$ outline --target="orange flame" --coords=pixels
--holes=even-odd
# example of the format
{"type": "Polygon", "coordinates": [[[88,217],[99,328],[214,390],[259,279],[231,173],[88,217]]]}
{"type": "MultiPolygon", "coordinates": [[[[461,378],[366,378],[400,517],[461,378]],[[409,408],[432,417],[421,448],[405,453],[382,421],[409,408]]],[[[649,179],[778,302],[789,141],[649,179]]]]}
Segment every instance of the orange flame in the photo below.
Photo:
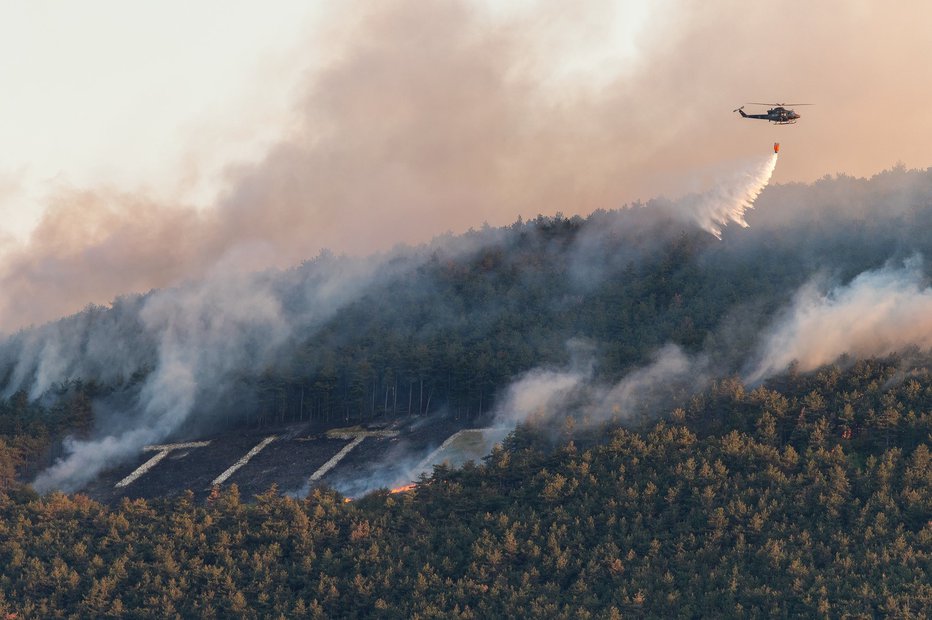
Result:
{"type": "Polygon", "coordinates": [[[391,489],[389,493],[394,494],[403,493],[411,491],[416,487],[416,483],[412,483],[391,489]]]}

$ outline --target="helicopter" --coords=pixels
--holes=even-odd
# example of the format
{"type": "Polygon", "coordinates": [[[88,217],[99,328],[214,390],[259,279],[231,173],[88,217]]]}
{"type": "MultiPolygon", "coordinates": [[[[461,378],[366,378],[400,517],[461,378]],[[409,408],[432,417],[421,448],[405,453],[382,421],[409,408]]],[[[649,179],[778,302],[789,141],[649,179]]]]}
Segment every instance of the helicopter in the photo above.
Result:
{"type": "Polygon", "coordinates": [[[752,102],[747,105],[755,105],[776,106],[768,110],[766,114],[748,114],[743,111],[743,105],[733,111],[739,113],[744,118],[767,120],[776,124],[795,124],[801,116],[793,110],[785,106],[809,105],[813,104],[799,103],[756,103],[752,102]]]}

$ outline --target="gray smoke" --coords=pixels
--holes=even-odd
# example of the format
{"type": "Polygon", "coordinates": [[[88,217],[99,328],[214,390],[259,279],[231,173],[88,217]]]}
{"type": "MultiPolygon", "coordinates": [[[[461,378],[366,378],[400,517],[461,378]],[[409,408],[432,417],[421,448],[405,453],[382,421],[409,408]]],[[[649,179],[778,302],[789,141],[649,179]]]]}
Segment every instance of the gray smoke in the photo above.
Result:
{"type": "MultiPolygon", "coordinates": [[[[376,261],[323,261],[306,271],[284,272],[279,279],[257,269],[292,264],[326,246],[363,253],[487,221],[497,224],[562,209],[578,213],[615,206],[622,195],[646,191],[650,175],[732,155],[742,134],[763,129],[750,122],[712,123],[709,119],[735,105],[720,93],[745,97],[747,75],[764,75],[755,86],[772,89],[773,72],[749,72],[755,61],[734,52],[734,41],[714,38],[721,15],[747,9],[757,24],[796,23],[797,10],[774,16],[771,10],[723,5],[730,10],[686,9],[676,14],[682,19],[643,50],[654,62],[631,67],[626,78],[561,99],[540,87],[549,55],[533,53],[539,25],[554,15],[567,16],[562,3],[548,3],[541,20],[492,28],[467,3],[399,0],[375,5],[355,4],[341,19],[328,66],[308,79],[291,131],[258,163],[229,168],[225,193],[203,213],[103,187],[60,191],[27,245],[7,251],[0,266],[0,324],[6,329],[43,321],[129,291],[163,290],[116,300],[110,309],[94,308],[59,322],[15,334],[0,347],[0,357],[10,369],[6,394],[22,389],[38,399],[64,381],[90,377],[109,385],[138,381],[132,401],[102,417],[91,439],[67,441],[68,455],[37,480],[39,488],[74,488],[96,470],[176,431],[199,405],[212,403],[239,375],[271,359],[298,329],[305,334],[358,296],[380,272],[376,261]],[[741,94],[725,85],[741,75],[741,94]],[[686,106],[678,95],[686,90],[696,97],[686,106]]],[[[922,319],[926,289],[917,279],[885,276],[870,287],[855,279],[849,286],[801,296],[762,347],[762,358],[749,377],[766,377],[800,357],[813,366],[847,350],[867,354],[926,340],[922,319]],[[843,311],[885,301],[870,290],[891,294],[915,313],[890,310],[877,319],[871,332],[860,332],[857,323],[872,315],[843,311]],[[858,335],[847,348],[827,337],[838,324],[858,335]],[[898,318],[907,337],[892,333],[898,318]]],[[[566,366],[529,372],[513,385],[499,413],[503,424],[556,416],[576,408],[592,421],[626,417],[703,383],[710,363],[671,346],[660,349],[653,361],[616,383],[597,379],[591,354],[566,366]]],[[[745,211],[758,183],[739,179],[731,191],[706,193],[674,204],[667,215],[720,236],[725,222],[750,223],[764,234],[738,237],[717,257],[733,264],[754,256],[763,242],[776,247],[774,229],[825,207],[848,214],[909,210],[865,194],[884,184],[862,179],[783,188],[761,196],[755,213],[745,211]]],[[[610,227],[596,231],[574,257],[573,273],[590,274],[603,266],[620,267],[641,248],[606,257],[599,236],[615,233],[610,227]]],[[[847,11],[829,10],[833,38],[842,44],[868,24],[847,11]]],[[[813,126],[811,131],[853,156],[870,150],[854,148],[864,137],[813,126]]],[[[806,278],[830,254],[820,248],[827,236],[799,247],[811,264],[799,268],[806,278]]],[[[785,84],[797,83],[796,66],[811,55],[794,48],[778,64],[785,84]]],[[[851,264],[865,270],[863,255],[894,252],[879,240],[859,247],[851,264]]],[[[850,66],[890,73],[872,50],[850,66]]],[[[799,149],[780,166],[795,165],[823,149],[799,149]]],[[[845,165],[823,155],[808,164],[810,171],[845,165]]],[[[742,41],[760,47],[772,58],[773,40],[742,41]]],[[[610,5],[596,2],[584,9],[590,19],[610,5]]],[[[835,75],[841,89],[851,84],[843,72],[826,71],[818,75],[835,75]]],[[[920,177],[912,189],[927,196],[928,177],[920,177]]],[[[656,230],[656,222],[645,222],[644,232],[656,230]]],[[[799,239],[810,232],[797,222],[799,239]]],[[[560,26],[579,27],[572,18],[560,26]]]]}
{"type": "Polygon", "coordinates": [[[67,438],[64,443],[65,456],[39,475],[33,483],[38,490],[77,490],[103,470],[136,455],[145,445],[160,442],[185,427],[233,424],[251,413],[252,402],[239,400],[239,380],[257,378],[263,370],[280,361],[287,347],[312,336],[343,309],[379,284],[412,278],[410,274],[428,258],[449,260],[481,250],[485,244],[501,242],[501,230],[452,238],[442,236],[430,244],[414,248],[399,246],[393,251],[365,258],[337,257],[328,252],[289,270],[240,273],[237,261],[218,265],[203,278],[144,295],[120,298],[110,309],[96,307],[39,328],[24,330],[0,344],[0,370],[8,369],[5,396],[23,390],[33,399],[44,399],[74,381],[93,381],[117,391],[111,396],[103,395],[95,403],[95,427],[89,439],[67,438]]]}
{"type": "MultiPolygon", "coordinates": [[[[91,313],[25,333],[3,347],[6,357],[18,360],[7,392],[24,389],[37,398],[55,385],[77,378],[107,378],[127,381],[133,373],[145,374],[132,402],[126,403],[123,410],[107,412],[107,407],[98,408],[97,430],[90,440],[66,439],[64,446],[67,455],[37,477],[34,483],[37,490],[61,489],[67,491],[78,489],[103,470],[137,454],[145,445],[161,441],[187,423],[196,409],[209,410],[234,390],[237,376],[254,376],[263,367],[273,362],[284,344],[300,332],[304,337],[361,294],[377,274],[388,275],[393,268],[408,268],[373,259],[364,261],[324,257],[290,272],[267,272],[246,275],[217,271],[204,280],[152,293],[130,303],[137,313],[91,313]],[[103,375],[92,374],[102,368],[103,375]]],[[[247,412],[231,410],[226,414],[231,421],[242,417],[247,412]]]]}
{"type": "MultiPolygon", "coordinates": [[[[640,37],[630,42],[637,52],[593,84],[586,72],[559,72],[567,41],[612,44],[619,3],[595,0],[568,11],[564,3],[541,1],[496,20],[467,0],[437,3],[395,0],[377,3],[345,2],[331,12],[321,35],[308,38],[306,56],[318,59],[301,88],[281,137],[258,162],[229,166],[218,199],[198,212],[186,205],[161,203],[142,192],[118,191],[107,186],[59,188],[50,198],[41,221],[27,242],[0,257],[0,331],[41,323],[123,294],[173,286],[208,274],[217,263],[235,260],[242,271],[288,266],[325,248],[362,255],[400,243],[421,243],[447,230],[461,232],[486,220],[493,226],[558,211],[586,214],[639,196],[678,195],[670,188],[699,166],[756,152],[771,141],[759,138],[765,128],[730,116],[730,109],[749,93],[779,88],[771,76],[779,71],[786,84],[799,84],[795,64],[835,56],[786,50],[760,83],[747,83],[755,57],[773,61],[773,40],[748,34],[782,32],[781,25],[797,28],[796,10],[783,15],[723,2],[653,12],[640,37]],[[740,54],[735,53],[732,13],[748,19],[740,54]]],[[[796,166],[796,175],[834,171],[838,161],[823,155],[825,144],[847,141],[844,157],[872,151],[851,145],[862,137],[836,132],[818,148],[800,148],[781,166],[796,166]]],[[[891,8],[867,23],[839,5],[830,13],[833,37],[847,44],[851,34],[887,22],[891,8]]],[[[875,48],[846,67],[879,67],[875,48]]],[[[709,214],[701,221],[714,235],[722,214],[709,214]]],[[[798,89],[817,90],[832,71],[798,89]]],[[[818,133],[831,119],[824,116],[810,130],[818,133]]],[[[914,113],[906,105],[896,117],[914,113]]],[[[835,102],[847,105],[851,97],[841,96],[835,102]]]]}
{"type": "Polygon", "coordinates": [[[701,388],[708,380],[708,360],[703,356],[690,356],[677,346],[670,343],[654,353],[649,364],[629,372],[617,383],[605,383],[595,378],[594,359],[581,357],[580,343],[574,342],[569,345],[574,351],[574,360],[569,367],[558,369],[538,368],[525,373],[508,387],[502,400],[496,408],[496,425],[513,428],[520,423],[545,424],[571,416],[586,426],[600,425],[610,421],[622,422],[643,416],[657,417],[663,413],[663,408],[701,388]]]}
{"type": "Polygon", "coordinates": [[[826,286],[824,279],[811,280],[798,291],[792,303],[762,338],[759,360],[746,377],[747,382],[754,384],[786,369],[791,362],[796,362],[800,371],[808,371],[832,362],[844,355],[860,358],[894,353],[915,346],[925,349],[932,347],[932,289],[923,271],[921,256],[916,255],[898,266],[893,264],[859,274],[848,283],[826,286]]]}

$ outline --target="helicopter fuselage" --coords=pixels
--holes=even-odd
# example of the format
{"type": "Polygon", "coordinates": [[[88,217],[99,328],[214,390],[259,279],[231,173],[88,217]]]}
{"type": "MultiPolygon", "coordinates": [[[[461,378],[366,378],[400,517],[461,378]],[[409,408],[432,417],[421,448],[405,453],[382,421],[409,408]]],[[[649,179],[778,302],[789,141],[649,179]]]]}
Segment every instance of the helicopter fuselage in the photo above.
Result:
{"type": "Polygon", "coordinates": [[[743,118],[747,118],[765,120],[778,124],[795,124],[801,116],[793,110],[782,107],[777,107],[769,109],[766,114],[748,114],[744,112],[742,106],[736,110],[743,118]]]}

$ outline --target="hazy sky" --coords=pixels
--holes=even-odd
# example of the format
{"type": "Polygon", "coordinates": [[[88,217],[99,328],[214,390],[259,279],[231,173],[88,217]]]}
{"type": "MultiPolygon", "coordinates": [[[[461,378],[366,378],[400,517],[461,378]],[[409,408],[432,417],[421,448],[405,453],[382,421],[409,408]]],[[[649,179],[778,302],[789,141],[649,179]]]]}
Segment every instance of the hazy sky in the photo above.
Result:
{"type": "Polygon", "coordinates": [[[99,0],[79,1],[0,2],[0,143],[0,172],[9,192],[13,185],[30,190],[28,200],[4,204],[4,226],[22,231],[41,209],[42,194],[57,183],[84,186],[105,184],[149,191],[166,198],[209,199],[202,188],[223,164],[238,157],[257,156],[264,142],[280,134],[298,78],[314,61],[306,57],[309,47],[302,39],[316,15],[301,2],[279,2],[273,11],[265,4],[213,0],[146,2],[99,0]]]}
{"type": "Polygon", "coordinates": [[[866,177],[898,162],[921,169],[932,165],[932,117],[926,107],[932,79],[932,4],[925,2],[789,1],[766,5],[745,0],[577,2],[550,0],[387,0],[383,2],[157,2],[34,0],[0,5],[0,332],[77,310],[89,302],[105,303],[118,294],[163,286],[219,268],[241,269],[283,265],[314,255],[322,248],[363,253],[487,223],[499,225],[541,213],[585,214],[595,208],[700,189],[733,167],[783,144],[773,182],[805,181],[840,172],[866,177]],[[781,127],[738,118],[731,110],[747,101],[809,102],[798,125],[781,127]]]}

